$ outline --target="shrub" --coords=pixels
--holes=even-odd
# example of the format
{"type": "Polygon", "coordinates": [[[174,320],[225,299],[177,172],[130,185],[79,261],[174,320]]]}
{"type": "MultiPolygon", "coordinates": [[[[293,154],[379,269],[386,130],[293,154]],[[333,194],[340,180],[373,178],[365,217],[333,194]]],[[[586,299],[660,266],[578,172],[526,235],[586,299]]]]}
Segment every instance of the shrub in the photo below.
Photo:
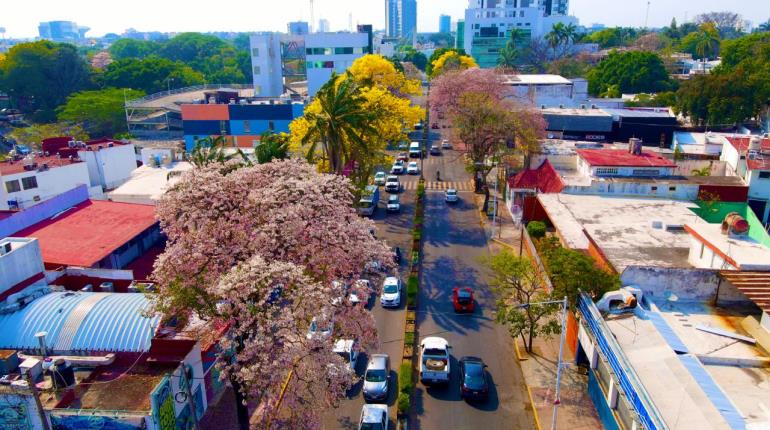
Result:
{"type": "Polygon", "coordinates": [[[413,265],[417,265],[419,262],[419,251],[415,250],[413,250],[412,253],[412,263],[413,265]]]}
{"type": "Polygon", "coordinates": [[[532,221],[527,224],[527,231],[531,238],[536,239],[544,237],[546,232],[546,226],[544,222],[538,221],[532,221]]]}
{"type": "Polygon", "coordinates": [[[416,241],[420,241],[421,237],[421,232],[417,229],[416,228],[413,232],[413,240],[416,241]]]}
{"type": "Polygon", "coordinates": [[[398,396],[398,402],[397,400],[398,410],[398,414],[403,415],[407,414],[410,406],[410,397],[408,393],[401,392],[398,396]]]}
{"type": "Polygon", "coordinates": [[[419,285],[417,276],[412,275],[408,278],[407,285],[407,306],[410,307],[416,305],[416,301],[418,290],[419,285]]]}
{"type": "Polygon", "coordinates": [[[404,337],[404,344],[407,345],[413,345],[414,343],[415,337],[415,333],[413,332],[405,332],[404,337]]]}
{"type": "Polygon", "coordinates": [[[413,388],[412,371],[412,367],[411,362],[402,362],[399,371],[398,379],[399,383],[399,392],[409,395],[413,388]]]}

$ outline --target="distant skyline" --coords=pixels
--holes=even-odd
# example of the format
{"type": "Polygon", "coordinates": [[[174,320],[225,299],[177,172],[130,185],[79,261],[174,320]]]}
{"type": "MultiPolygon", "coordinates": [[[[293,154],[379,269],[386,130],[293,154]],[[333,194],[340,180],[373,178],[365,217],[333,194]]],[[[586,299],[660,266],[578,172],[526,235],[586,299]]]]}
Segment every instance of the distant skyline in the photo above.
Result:
{"type": "MultiPolygon", "coordinates": [[[[38,23],[44,21],[61,20],[76,21],[79,25],[90,27],[89,36],[96,37],[109,33],[122,34],[128,27],[140,31],[182,32],[187,31],[286,31],[286,24],[291,21],[310,19],[309,0],[285,0],[278,3],[266,0],[231,0],[215,6],[186,3],[142,0],[123,1],[120,6],[101,3],[98,8],[94,3],[81,0],[39,0],[17,3],[12,7],[5,7],[0,17],[0,27],[6,27],[6,38],[33,38],[38,36],[38,23]]],[[[704,12],[730,10],[738,13],[756,25],[770,19],[770,3],[766,0],[734,0],[728,3],[723,0],[650,0],[649,27],[667,26],[673,17],[682,22],[704,12]]],[[[578,18],[582,26],[597,23],[613,26],[619,25],[640,27],[644,25],[647,0],[570,0],[570,13],[578,18]]],[[[329,20],[331,31],[348,30],[348,13],[352,14],[354,28],[357,23],[373,24],[376,29],[384,28],[385,0],[314,0],[315,26],[321,17],[329,20]]],[[[439,14],[451,15],[453,22],[463,17],[468,0],[418,0],[418,32],[437,32],[439,14]]]]}

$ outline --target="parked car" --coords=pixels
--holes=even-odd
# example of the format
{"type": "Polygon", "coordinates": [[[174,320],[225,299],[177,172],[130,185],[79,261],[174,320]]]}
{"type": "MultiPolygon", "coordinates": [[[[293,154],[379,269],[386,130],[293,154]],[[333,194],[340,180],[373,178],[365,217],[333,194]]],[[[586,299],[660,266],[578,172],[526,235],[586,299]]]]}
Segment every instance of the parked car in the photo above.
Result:
{"type": "Polygon", "coordinates": [[[388,192],[392,193],[396,193],[400,192],[401,188],[401,185],[399,181],[398,176],[392,175],[391,175],[386,178],[385,189],[388,192]]]}
{"type": "Polygon", "coordinates": [[[432,144],[430,148],[430,154],[433,155],[440,155],[442,154],[440,146],[436,144],[432,144]]]}
{"type": "Polygon", "coordinates": [[[450,380],[450,354],[449,352],[450,346],[445,339],[438,337],[425,337],[420,344],[420,380],[424,385],[433,384],[448,384],[450,380]]]}
{"type": "Polygon", "coordinates": [[[391,174],[396,175],[403,174],[404,172],[404,161],[400,160],[396,160],[393,165],[390,172],[391,174]]]}
{"type": "Polygon", "coordinates": [[[355,371],[359,360],[360,354],[355,340],[349,339],[341,339],[336,341],[333,348],[333,352],[341,356],[348,364],[351,370],[355,371]]]}
{"type": "Polygon", "coordinates": [[[390,195],[387,202],[387,211],[390,212],[400,212],[400,201],[399,196],[394,194],[395,195],[390,195]]]}
{"type": "Polygon", "coordinates": [[[363,395],[366,402],[386,402],[388,398],[389,387],[390,366],[388,354],[371,354],[364,376],[363,395]]]}
{"type": "Polygon", "coordinates": [[[408,159],[408,153],[406,152],[399,152],[399,154],[397,156],[397,160],[400,160],[406,162],[408,159]]]}
{"type": "Polygon", "coordinates": [[[455,312],[460,313],[473,313],[475,309],[475,304],[473,292],[471,288],[467,287],[461,288],[456,286],[453,290],[453,305],[455,312]]]}
{"type": "Polygon", "coordinates": [[[448,203],[454,203],[458,201],[459,197],[457,193],[457,189],[452,188],[445,190],[445,201],[448,203]]]}
{"type": "Polygon", "coordinates": [[[434,123],[431,125],[431,129],[439,129],[439,127],[438,123],[434,123]]]}
{"type": "Polygon", "coordinates": [[[367,304],[369,300],[372,290],[370,281],[366,279],[358,279],[352,284],[354,285],[348,287],[348,297],[350,304],[357,305],[361,303],[367,304]],[[363,298],[367,298],[364,302],[363,298]]]}
{"type": "Polygon", "coordinates": [[[389,425],[388,405],[380,404],[365,404],[362,409],[361,415],[358,428],[360,430],[387,430],[389,425]]]}
{"type": "Polygon", "coordinates": [[[399,141],[397,148],[400,150],[404,150],[408,149],[409,145],[409,142],[405,141],[401,141],[400,143],[399,141]]]}
{"type": "Polygon", "coordinates": [[[461,376],[461,384],[460,393],[462,398],[468,400],[487,400],[489,392],[489,385],[488,376],[486,370],[487,366],[481,358],[470,356],[465,356],[460,359],[459,364],[461,376]]]}
{"type": "Polygon", "coordinates": [[[423,129],[423,123],[421,122],[419,122],[414,124],[414,130],[418,131],[423,129]]]}
{"type": "Polygon", "coordinates": [[[452,149],[452,145],[449,141],[449,140],[444,139],[443,141],[442,139],[441,148],[444,149],[452,149]]]}
{"type": "Polygon", "coordinates": [[[409,150],[409,157],[412,158],[422,158],[423,154],[422,153],[421,143],[415,141],[410,143],[409,150]]]}
{"type": "Polygon", "coordinates": [[[372,216],[375,212],[379,202],[379,188],[375,185],[367,185],[357,205],[357,210],[359,215],[366,216],[372,216]]]}
{"type": "Polygon", "coordinates": [[[390,276],[384,280],[380,301],[383,307],[399,307],[400,305],[402,285],[400,278],[390,276]]]}
{"type": "Polygon", "coordinates": [[[419,174],[419,167],[418,163],[413,161],[414,162],[409,162],[406,169],[407,174],[419,174]]]}
{"type": "Polygon", "coordinates": [[[393,247],[394,262],[399,265],[401,264],[402,257],[403,255],[402,251],[400,247],[396,246],[397,247],[393,247]]]}
{"type": "Polygon", "coordinates": [[[374,184],[380,186],[385,184],[386,174],[384,171],[379,171],[375,173],[374,178],[374,184]]]}
{"type": "Polygon", "coordinates": [[[307,335],[307,339],[311,339],[317,336],[321,336],[325,337],[331,335],[333,331],[333,322],[331,321],[326,322],[326,324],[320,324],[317,318],[313,317],[309,326],[307,335]]]}

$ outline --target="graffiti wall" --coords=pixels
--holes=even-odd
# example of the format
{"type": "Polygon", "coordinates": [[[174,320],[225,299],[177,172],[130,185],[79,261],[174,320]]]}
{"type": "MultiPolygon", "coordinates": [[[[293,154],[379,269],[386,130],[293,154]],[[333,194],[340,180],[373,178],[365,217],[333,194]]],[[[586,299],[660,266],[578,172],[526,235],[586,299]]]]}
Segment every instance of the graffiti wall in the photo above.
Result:
{"type": "Polygon", "coordinates": [[[138,417],[125,417],[117,418],[102,416],[56,415],[52,413],[50,417],[52,430],[143,430],[147,428],[144,418],[138,417]]]}

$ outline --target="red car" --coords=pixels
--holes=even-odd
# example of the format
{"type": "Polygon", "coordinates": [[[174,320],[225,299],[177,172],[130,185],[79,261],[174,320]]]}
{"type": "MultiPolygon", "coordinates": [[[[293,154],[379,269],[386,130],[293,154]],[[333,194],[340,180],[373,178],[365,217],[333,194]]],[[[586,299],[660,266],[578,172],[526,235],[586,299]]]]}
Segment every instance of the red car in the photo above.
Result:
{"type": "Polygon", "coordinates": [[[470,287],[461,288],[457,287],[453,289],[453,303],[455,312],[460,313],[466,312],[469,313],[473,313],[475,308],[475,304],[473,296],[473,291],[470,287]]]}
{"type": "Polygon", "coordinates": [[[403,160],[404,162],[408,161],[408,154],[405,152],[400,152],[397,156],[397,160],[403,160]]]}

